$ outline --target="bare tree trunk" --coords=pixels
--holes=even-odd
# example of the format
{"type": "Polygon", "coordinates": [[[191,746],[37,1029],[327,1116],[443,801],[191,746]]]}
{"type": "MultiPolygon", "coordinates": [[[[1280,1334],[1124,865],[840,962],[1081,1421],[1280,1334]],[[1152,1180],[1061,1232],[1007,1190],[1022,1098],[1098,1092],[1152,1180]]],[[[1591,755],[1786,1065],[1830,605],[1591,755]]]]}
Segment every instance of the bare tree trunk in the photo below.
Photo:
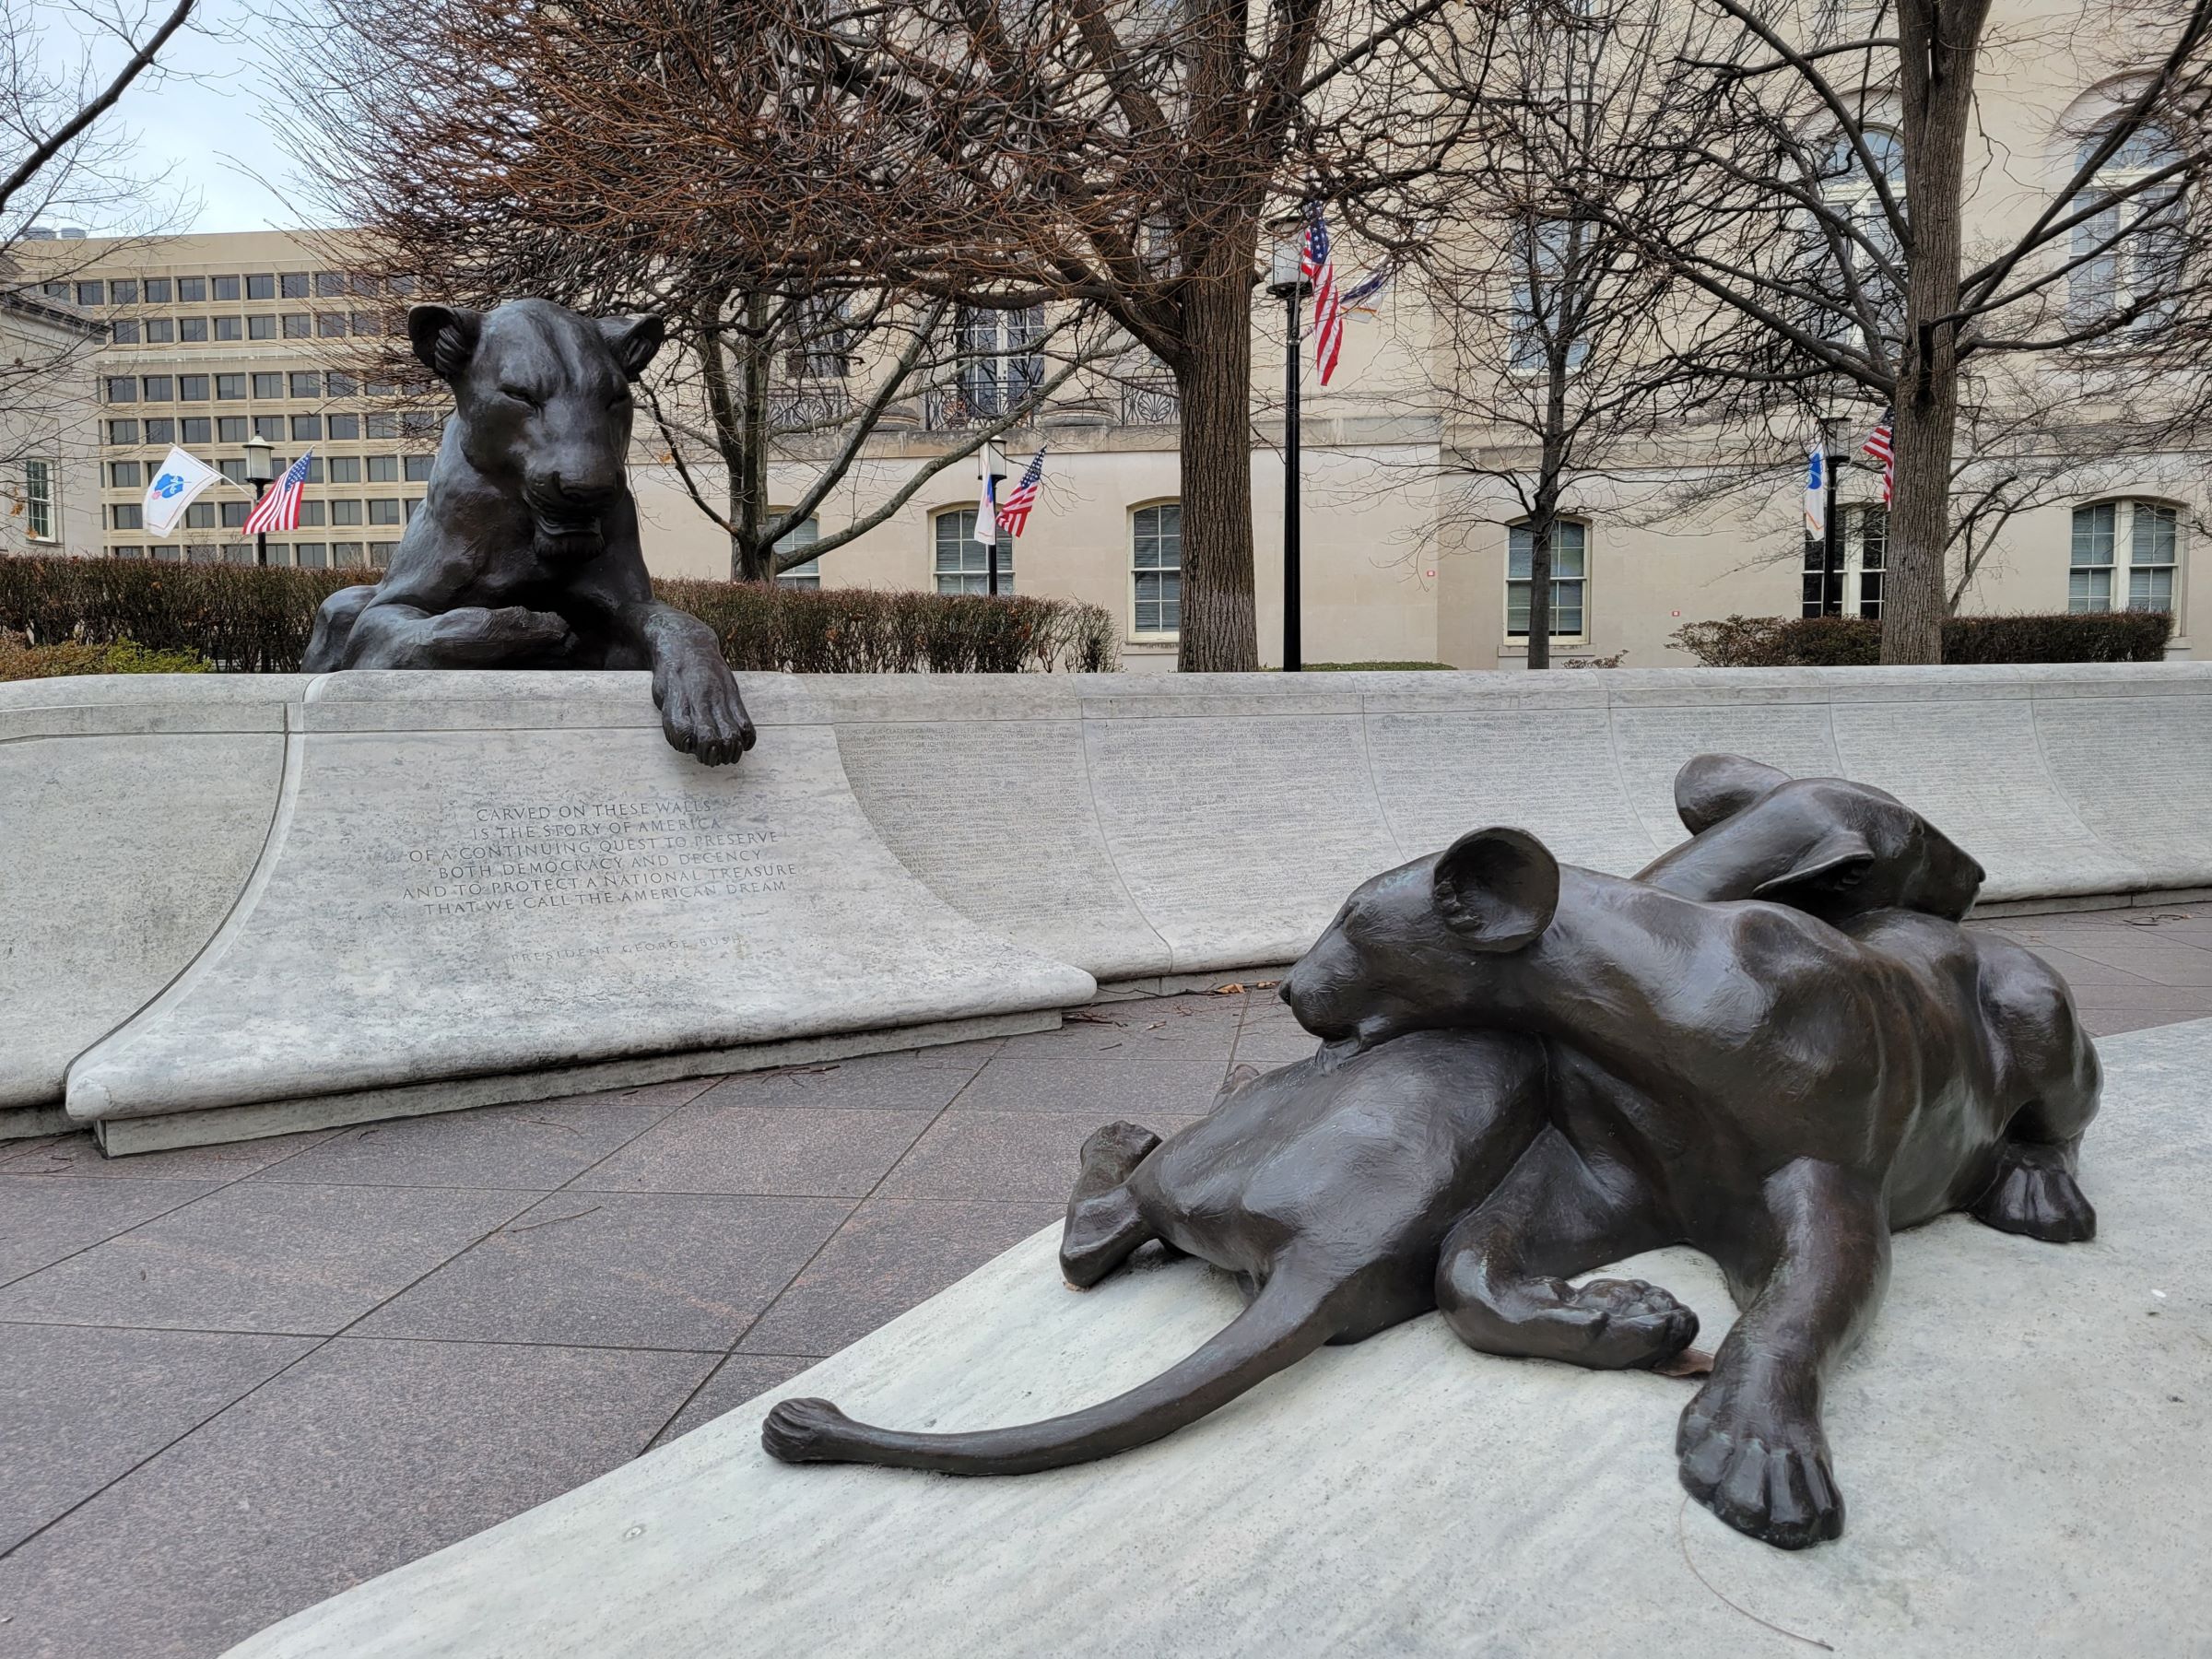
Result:
{"type": "Polygon", "coordinates": [[[747,555],[743,580],[772,584],[776,576],[774,555],[763,534],[767,517],[767,466],[769,445],[769,370],[771,348],[768,335],[769,298],[756,289],[747,295],[745,309],[742,420],[744,434],[744,476],[741,494],[732,504],[747,555]]]}
{"type": "Polygon", "coordinates": [[[1184,672],[1250,672],[1258,669],[1250,474],[1252,236],[1222,238],[1186,282],[1184,349],[1173,365],[1181,406],[1181,496],[1182,511],[1182,589],[1178,667],[1184,672]]]}
{"type": "Polygon", "coordinates": [[[1945,559],[1948,537],[1949,493],[1958,411],[1957,324],[1947,320],[1958,310],[1962,267],[1962,205],[1967,133],[1972,112],[1975,55],[1987,0],[1902,0],[1899,12],[1907,209],[1912,233],[1891,439],[1895,480],[1882,610],[1881,660],[1885,665],[1940,664],[1943,623],[1947,608],[1945,559]]]}
{"type": "Polygon", "coordinates": [[[1526,669],[1548,670],[1553,626],[1551,595],[1554,544],[1564,458],[1563,434],[1566,427],[1567,343],[1556,340],[1549,354],[1546,425],[1541,444],[1537,482],[1529,525],[1532,542],[1526,669]]]}

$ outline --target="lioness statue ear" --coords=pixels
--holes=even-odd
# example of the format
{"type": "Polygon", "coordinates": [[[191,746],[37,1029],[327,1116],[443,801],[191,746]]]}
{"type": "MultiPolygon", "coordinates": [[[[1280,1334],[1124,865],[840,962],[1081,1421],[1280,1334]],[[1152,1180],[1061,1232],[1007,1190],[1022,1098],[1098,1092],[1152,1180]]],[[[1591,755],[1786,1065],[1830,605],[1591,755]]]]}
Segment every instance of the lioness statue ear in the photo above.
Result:
{"type": "Polygon", "coordinates": [[[1735,755],[1708,754],[1692,758],[1677,771],[1674,790],[1678,817],[1692,836],[1738,813],[1788,780],[1790,774],[1770,766],[1735,755]]]}
{"type": "Polygon", "coordinates": [[[1874,849],[1864,834],[1853,828],[1831,829],[1794,857],[1787,869],[1757,886],[1752,896],[1760,899],[1781,899],[1792,892],[1806,898],[1844,892],[1858,885],[1875,867],[1877,860],[1874,849]]]}
{"type": "Polygon", "coordinates": [[[1541,935],[1552,920],[1559,900],[1559,875],[1556,859],[1535,836],[1520,830],[1493,827],[1466,833],[1438,857],[1433,878],[1434,900],[1444,923],[1470,947],[1485,951],[1504,952],[1522,948],[1541,935]]]}
{"type": "Polygon", "coordinates": [[[626,376],[630,381],[637,380],[658,351],[665,337],[665,323],[656,315],[597,319],[598,326],[626,376]]]}
{"type": "Polygon", "coordinates": [[[418,304],[410,307],[406,325],[416,357],[442,379],[452,382],[464,372],[474,355],[480,336],[484,314],[477,311],[430,304],[418,304]]]}

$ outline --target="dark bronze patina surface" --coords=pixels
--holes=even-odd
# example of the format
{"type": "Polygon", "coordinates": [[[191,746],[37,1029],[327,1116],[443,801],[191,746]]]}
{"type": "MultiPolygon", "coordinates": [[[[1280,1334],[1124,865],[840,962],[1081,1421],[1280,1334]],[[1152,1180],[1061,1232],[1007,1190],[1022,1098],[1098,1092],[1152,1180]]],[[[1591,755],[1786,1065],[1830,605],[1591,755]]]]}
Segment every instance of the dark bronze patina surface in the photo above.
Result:
{"type": "Polygon", "coordinates": [[[2056,1242],[2090,1238],[2095,1216],[2075,1180],[2077,1141],[2097,1107],[2098,1063],[2058,975],[2023,947],[1957,925],[1981,884],[1981,866],[1893,796],[1839,780],[1796,780],[1735,757],[1701,757],[1684,767],[1676,793],[1691,841],[1628,880],[1560,865],[1527,832],[1489,828],[1363,884],[1283,984],[1283,996],[1323,1049],[1226,1095],[1210,1116],[1164,1142],[1132,1124],[1101,1129],[1086,1147],[1061,1251],[1070,1282],[1089,1286],[1153,1238],[1240,1275],[1252,1296],[1245,1313],[1179,1366],[1114,1400],[1048,1422],[963,1434],[909,1434],[853,1422],[824,1400],[784,1401],[766,1421],[764,1444],[783,1460],[866,1462],[969,1474],[1017,1473],[1085,1461],[1148,1442],[1207,1413],[1324,1342],[1354,1340],[1433,1308],[1476,1349],[1611,1369],[1673,1365],[1696,1335],[1696,1317],[1664,1289],[1638,1281],[1570,1279],[1662,1244],[1689,1243],[1718,1262],[1743,1312],[1681,1418],[1677,1447],[1686,1488],[1731,1526],[1786,1548],[1840,1535],[1844,1517],[1819,1417],[1823,1379],[1875,1312],[1888,1270],[1890,1232],[1960,1208],[1994,1228],[2056,1242]]]}
{"type": "Polygon", "coordinates": [[[302,667],[310,673],[349,668],[523,668],[649,669],[668,743],[711,766],[735,761],[755,742],[755,730],[711,628],[653,598],[641,549],[637,512],[624,470],[634,415],[629,389],[662,345],[664,326],[657,317],[590,318],[541,300],[515,300],[487,312],[415,305],[407,321],[416,355],[452,387],[456,409],[446,424],[422,508],[406,528],[382,582],[337,591],[323,605],[302,667]]]}

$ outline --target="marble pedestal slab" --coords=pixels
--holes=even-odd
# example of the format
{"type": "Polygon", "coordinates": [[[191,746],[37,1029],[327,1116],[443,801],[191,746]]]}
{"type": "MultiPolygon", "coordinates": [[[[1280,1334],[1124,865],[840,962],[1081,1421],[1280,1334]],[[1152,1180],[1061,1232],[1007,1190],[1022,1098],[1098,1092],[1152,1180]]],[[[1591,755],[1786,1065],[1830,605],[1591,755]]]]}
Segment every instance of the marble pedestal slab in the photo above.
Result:
{"type": "Polygon", "coordinates": [[[436,1089],[447,1105],[520,1098],[743,1065],[740,1049],[806,1057],[809,1040],[886,1032],[878,1047],[951,1040],[1088,999],[1090,976],[985,932],[932,896],[879,842],[852,797],[831,733],[791,679],[757,676],[745,686],[764,739],[741,766],[709,771],[665,744],[641,676],[350,674],[317,678],[291,709],[281,789],[260,862],[221,931],[172,985],[69,1066],[65,1106],[73,1121],[100,1124],[112,1147],[176,1143],[173,1124],[153,1140],[121,1129],[135,1120],[219,1112],[221,1138],[423,1110],[436,1089]]]}
{"type": "MultiPolygon", "coordinates": [[[[2210,1020],[2110,1041],[2106,1108],[2085,1147],[2085,1181],[2102,1216],[2093,1245],[2041,1246],[1952,1217],[1899,1239],[1888,1305],[1828,1404],[1850,1529],[1841,1542],[1791,1555],[1741,1538],[1685,1500],[1676,1480],[1671,1435],[1690,1383],[1477,1357],[1428,1317],[1356,1347],[1327,1350],[1182,1434],[1114,1461],[1041,1476],[974,1481],[869,1469],[786,1468],[760,1453],[757,1429],[773,1398],[821,1393],[874,1419],[952,1430],[1030,1418],[1095,1401],[1165,1367],[1234,1313],[1232,1288],[1189,1262],[1124,1277],[1080,1297],[1059,1285],[1048,1232],[778,1390],[561,1499],[299,1615],[233,1649],[231,1659],[714,1659],[728,1655],[1104,1655],[1575,1654],[1580,1659],[1830,1651],[1867,1656],[2194,1653],[2212,1626],[2202,1541],[2212,1530],[2212,1123],[2200,1107],[2212,1042],[2210,1020]]],[[[1667,1251],[1637,1265],[1697,1306],[1716,1342],[1731,1310],[1703,1258],[1667,1251]]]]}

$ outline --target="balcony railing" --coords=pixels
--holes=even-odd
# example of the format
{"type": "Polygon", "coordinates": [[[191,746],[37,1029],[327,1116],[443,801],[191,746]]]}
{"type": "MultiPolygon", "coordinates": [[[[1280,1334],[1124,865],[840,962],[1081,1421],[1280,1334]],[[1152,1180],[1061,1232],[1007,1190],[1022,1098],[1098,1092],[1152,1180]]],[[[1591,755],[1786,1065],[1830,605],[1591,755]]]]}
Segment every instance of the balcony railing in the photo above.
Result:
{"type": "Polygon", "coordinates": [[[1180,400],[1172,381],[1163,380],[1124,383],[1122,389],[1122,423],[1126,426],[1159,426],[1175,424],[1180,420],[1180,400]]]}

